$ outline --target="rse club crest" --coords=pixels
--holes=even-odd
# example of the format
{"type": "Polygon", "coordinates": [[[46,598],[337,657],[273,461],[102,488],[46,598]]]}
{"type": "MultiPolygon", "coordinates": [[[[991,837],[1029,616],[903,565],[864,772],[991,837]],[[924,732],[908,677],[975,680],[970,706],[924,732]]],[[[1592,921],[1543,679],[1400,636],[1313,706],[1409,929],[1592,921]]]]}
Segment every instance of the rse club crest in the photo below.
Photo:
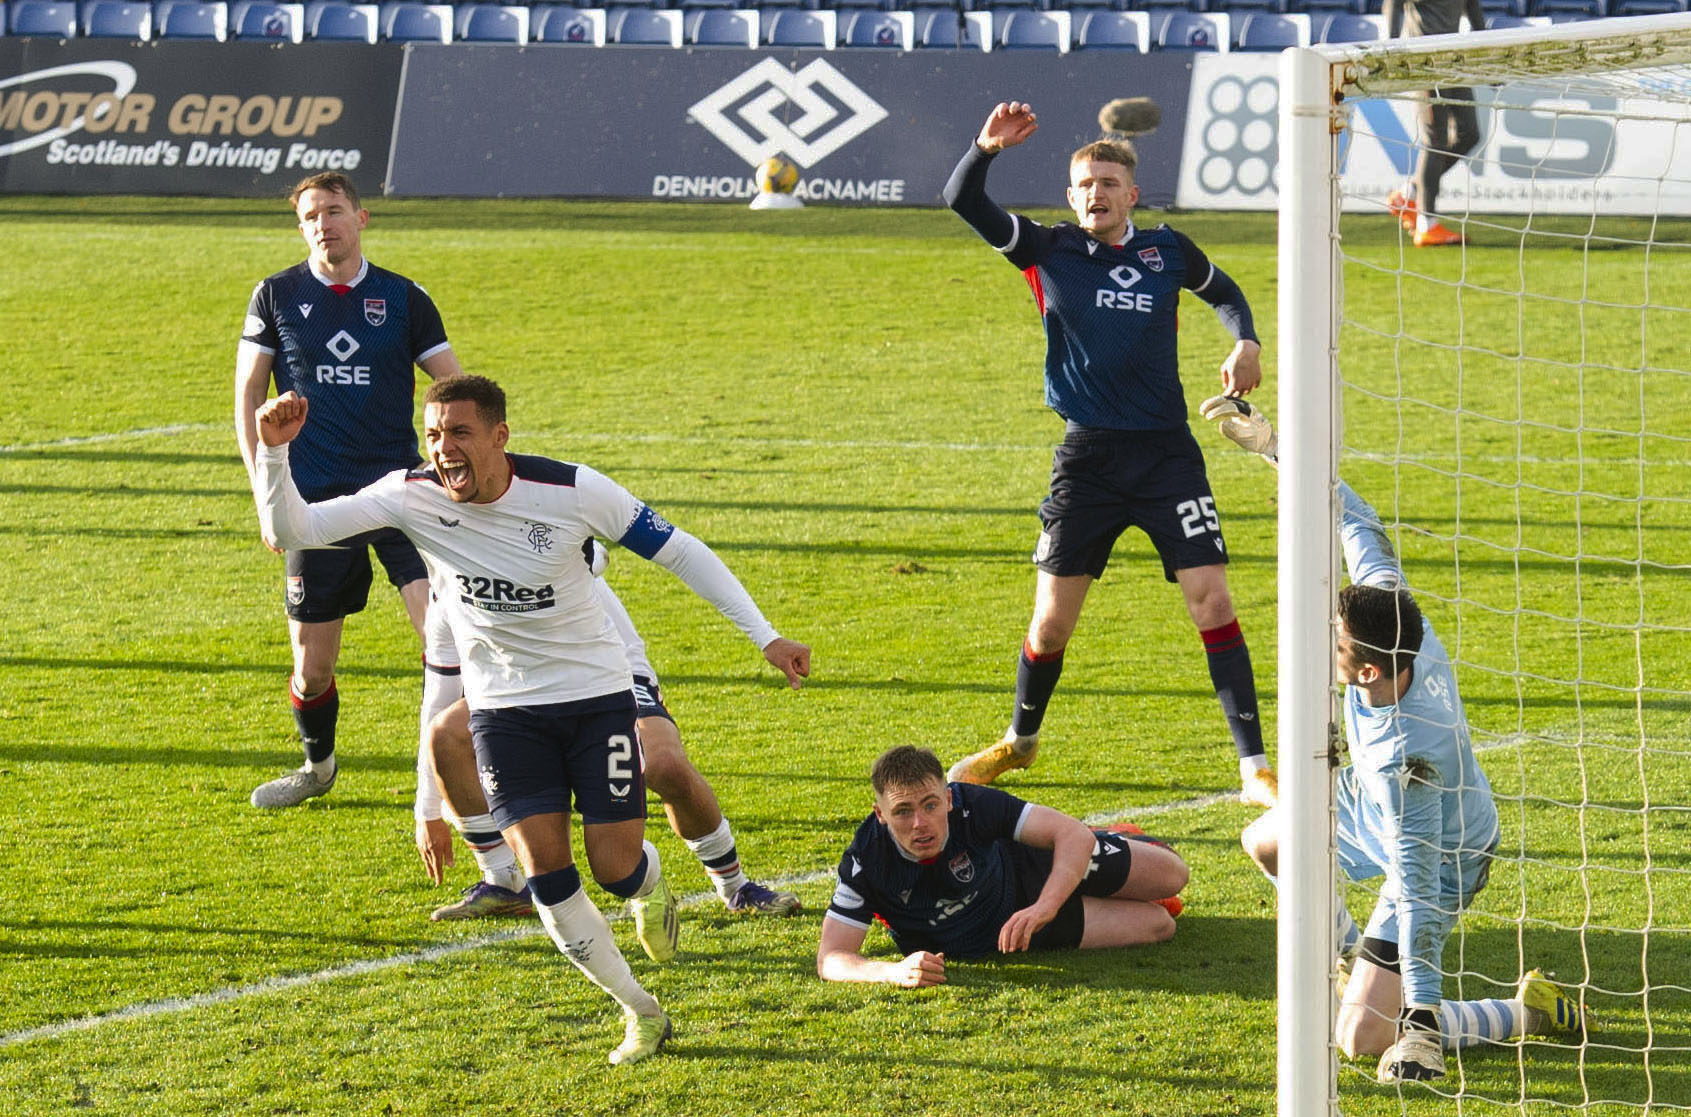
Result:
{"type": "Polygon", "coordinates": [[[364,303],[364,316],[371,327],[380,327],[386,321],[386,307],[384,298],[365,298],[364,303]]]}

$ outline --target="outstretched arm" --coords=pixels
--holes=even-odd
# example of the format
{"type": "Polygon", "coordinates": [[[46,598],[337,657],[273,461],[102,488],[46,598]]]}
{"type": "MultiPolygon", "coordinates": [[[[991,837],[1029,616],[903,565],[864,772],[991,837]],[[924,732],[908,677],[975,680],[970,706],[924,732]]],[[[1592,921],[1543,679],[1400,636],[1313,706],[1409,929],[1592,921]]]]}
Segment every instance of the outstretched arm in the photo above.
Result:
{"type": "Polygon", "coordinates": [[[1341,500],[1340,538],[1344,551],[1347,570],[1353,582],[1389,589],[1405,588],[1406,582],[1400,564],[1385,528],[1375,510],[1348,485],[1341,481],[1338,486],[1341,500]]]}
{"type": "Polygon", "coordinates": [[[987,196],[985,186],[987,170],[993,157],[1006,148],[1024,142],[1037,128],[1036,117],[1028,106],[1019,102],[999,103],[989,115],[980,132],[953,172],[943,190],[945,202],[994,248],[1007,253],[1015,247],[1018,239],[1017,220],[987,196]]]}
{"type": "Polygon", "coordinates": [[[380,481],[352,495],[307,505],[293,483],[288,463],[288,445],[305,426],[309,402],[292,391],[266,402],[255,414],[259,446],[255,454],[252,482],[261,527],[266,543],[288,549],[324,547],[364,531],[397,525],[378,490],[380,481]]]}
{"type": "Polygon", "coordinates": [[[879,982],[906,988],[920,988],[944,983],[944,955],[925,951],[915,952],[898,961],[882,961],[867,958],[860,953],[867,934],[865,930],[825,915],[817,955],[817,973],[823,980],[843,982],[879,982]]]}

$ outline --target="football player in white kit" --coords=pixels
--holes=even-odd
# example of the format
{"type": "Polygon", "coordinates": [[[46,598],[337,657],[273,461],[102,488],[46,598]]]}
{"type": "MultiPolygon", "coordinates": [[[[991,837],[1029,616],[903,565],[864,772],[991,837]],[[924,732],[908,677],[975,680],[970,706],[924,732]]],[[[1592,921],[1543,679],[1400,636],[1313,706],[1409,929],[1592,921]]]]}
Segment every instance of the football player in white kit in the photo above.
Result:
{"type": "MultiPolygon", "coordinates": [[[[458,653],[451,640],[450,627],[438,612],[430,614],[424,652],[426,679],[417,769],[416,844],[428,875],[438,885],[454,859],[448,816],[472,850],[483,877],[465,890],[460,900],[433,910],[432,921],[531,914],[531,895],[514,856],[493,824],[477,779],[467,703],[463,699],[458,653]]],[[[794,892],[769,888],[748,877],[741,863],[735,837],[710,784],[687,756],[677,724],[667,708],[643,640],[619,598],[601,576],[594,583],[601,603],[622,638],[634,678],[640,751],[648,784],[663,802],[672,828],[701,863],[718,896],[732,912],[791,915],[803,906],[794,892]]],[[[607,561],[604,547],[596,539],[584,549],[584,560],[597,575],[607,561]]]]}
{"type": "Polygon", "coordinates": [[[261,447],[255,456],[254,487],[265,540],[289,548],[320,546],[375,527],[398,527],[413,541],[428,565],[436,607],[444,610],[460,652],[479,775],[494,822],[519,856],[543,923],[563,953],[623,1006],[626,1037],[609,1055],[613,1064],[630,1064],[657,1052],[671,1032],[669,1016],[636,980],[611,936],[609,926],[583,890],[569,848],[571,812],[582,815],[584,848],[595,880],[609,892],[633,900],[641,943],[659,962],[674,956],[677,935],[675,904],[652,844],[644,841],[645,785],[638,757],[632,677],[622,641],[598,600],[580,548],[591,537],[607,538],[668,568],[731,620],[795,686],[809,673],[810,649],[777,634],[733,575],[706,545],[665,521],[621,486],[586,466],[506,452],[505,394],[484,376],[464,376],[432,384],[425,398],[426,468],[396,471],[351,495],[308,506],[289,478],[287,445],[307,422],[307,401],[289,392],[268,402],[257,413],[261,447]]]}

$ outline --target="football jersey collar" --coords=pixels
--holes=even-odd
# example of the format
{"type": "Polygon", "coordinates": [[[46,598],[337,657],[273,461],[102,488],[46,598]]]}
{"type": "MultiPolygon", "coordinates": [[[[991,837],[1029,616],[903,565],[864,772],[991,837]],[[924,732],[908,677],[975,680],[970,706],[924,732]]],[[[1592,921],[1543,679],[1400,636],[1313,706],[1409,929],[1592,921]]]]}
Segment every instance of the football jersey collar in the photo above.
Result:
{"type": "MultiPolygon", "coordinates": [[[[350,288],[358,286],[367,276],[369,268],[367,259],[361,257],[360,268],[351,282],[345,285],[350,288]]],[[[323,274],[316,269],[314,263],[308,260],[308,268],[315,279],[326,287],[336,286],[336,282],[323,274]]]]}
{"type": "Polygon", "coordinates": [[[1137,232],[1135,225],[1130,218],[1126,228],[1123,237],[1112,246],[1121,249],[1136,236],[1137,232]]]}

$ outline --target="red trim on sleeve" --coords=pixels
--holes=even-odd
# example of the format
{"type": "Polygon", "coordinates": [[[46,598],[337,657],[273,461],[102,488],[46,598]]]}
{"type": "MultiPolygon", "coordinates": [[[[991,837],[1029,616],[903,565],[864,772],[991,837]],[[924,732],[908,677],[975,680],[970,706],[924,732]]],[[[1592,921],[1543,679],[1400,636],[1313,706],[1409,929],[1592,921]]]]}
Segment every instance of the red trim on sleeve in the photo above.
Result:
{"type": "Polygon", "coordinates": [[[1044,295],[1042,282],[1040,278],[1037,266],[1031,266],[1023,270],[1023,274],[1033,293],[1039,312],[1044,315],[1046,307],[1046,300],[1044,295]]]}

